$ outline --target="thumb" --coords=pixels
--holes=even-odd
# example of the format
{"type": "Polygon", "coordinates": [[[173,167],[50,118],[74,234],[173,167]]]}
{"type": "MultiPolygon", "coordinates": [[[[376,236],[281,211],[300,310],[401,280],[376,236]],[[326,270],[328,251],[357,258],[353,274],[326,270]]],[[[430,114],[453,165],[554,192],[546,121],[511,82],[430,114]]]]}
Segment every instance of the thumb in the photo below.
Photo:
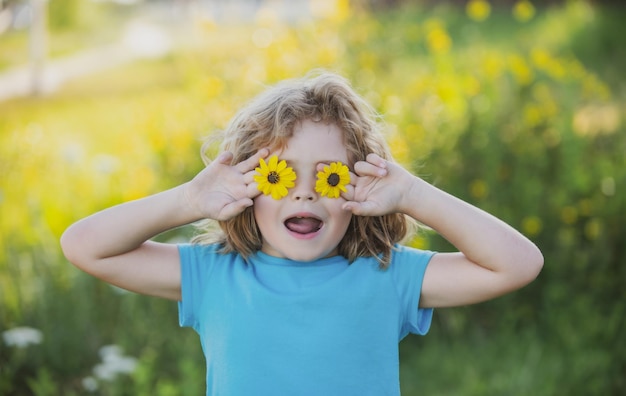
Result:
{"type": "Polygon", "coordinates": [[[373,212],[375,205],[370,202],[363,202],[349,201],[343,204],[343,209],[350,211],[355,215],[367,215],[373,212]]]}
{"type": "Polygon", "coordinates": [[[238,215],[242,212],[248,207],[253,206],[253,200],[249,198],[245,198],[238,200],[224,206],[221,211],[219,215],[219,220],[227,220],[234,217],[238,215]]]}

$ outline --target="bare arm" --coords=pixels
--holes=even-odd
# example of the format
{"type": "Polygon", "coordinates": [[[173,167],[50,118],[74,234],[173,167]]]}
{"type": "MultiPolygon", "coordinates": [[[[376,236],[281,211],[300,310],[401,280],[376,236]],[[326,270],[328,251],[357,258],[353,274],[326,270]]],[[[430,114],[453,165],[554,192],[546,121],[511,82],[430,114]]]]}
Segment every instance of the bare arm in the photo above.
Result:
{"type": "Polygon", "coordinates": [[[355,171],[359,176],[354,188],[354,201],[346,202],[345,207],[356,214],[371,215],[398,212],[404,213],[435,230],[458,249],[458,253],[439,253],[434,256],[426,271],[423,283],[420,305],[424,307],[437,307],[467,305],[491,299],[524,286],[536,278],[543,265],[543,256],[537,247],[520,233],[499,219],[429,184],[405,170],[397,164],[385,161],[374,155],[370,155],[367,160],[356,164],[355,171]]]}
{"type": "Polygon", "coordinates": [[[443,253],[434,255],[425,275],[422,290],[421,306],[429,307],[455,306],[470,304],[488,300],[520,288],[535,279],[543,265],[543,256],[537,247],[520,233],[499,219],[415,177],[413,184],[414,192],[407,196],[405,213],[434,229],[458,249],[460,253],[443,253]]]}
{"type": "Polygon", "coordinates": [[[262,150],[250,159],[233,166],[229,165],[232,156],[228,153],[223,154],[195,177],[192,181],[171,189],[142,199],[121,204],[104,210],[79,221],[68,228],[61,238],[62,249],[69,261],[86,272],[116,286],[139,293],[180,301],[180,261],[176,245],[151,242],[151,238],[167,230],[205,218],[220,220],[235,216],[252,203],[252,199],[258,192],[251,184],[251,172],[261,156],[266,155],[266,151],[262,150]]]}
{"type": "Polygon", "coordinates": [[[81,220],[68,228],[61,238],[61,245],[68,260],[84,271],[107,282],[122,288],[136,292],[175,300],[180,299],[180,273],[177,246],[152,242],[148,240],[164,231],[198,220],[184,203],[182,197],[184,186],[180,186],[146,198],[112,207],[81,220]]]}

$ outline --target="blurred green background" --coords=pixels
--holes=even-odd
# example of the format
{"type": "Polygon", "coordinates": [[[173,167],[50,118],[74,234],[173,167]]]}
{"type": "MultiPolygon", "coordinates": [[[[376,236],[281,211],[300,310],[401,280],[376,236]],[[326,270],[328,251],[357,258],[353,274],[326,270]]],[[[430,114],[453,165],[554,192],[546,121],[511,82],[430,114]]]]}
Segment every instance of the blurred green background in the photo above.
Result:
{"type": "MultiPolygon", "coordinates": [[[[29,60],[28,2],[0,1],[0,93],[7,92],[0,106],[0,395],[199,395],[204,393],[204,361],[195,332],[177,327],[177,304],[123,292],[79,272],[63,258],[57,241],[67,225],[99,209],[171,187],[189,179],[203,167],[199,154],[202,138],[222,127],[243,103],[276,81],[322,67],[342,73],[386,118],[390,143],[398,160],[432,183],[504,219],[538,244],[545,255],[545,269],[533,284],[510,295],[476,306],[437,310],[430,333],[425,337],[409,337],[401,343],[401,391],[406,395],[626,395],[626,291],[626,195],[626,78],[626,8],[617,2],[512,0],[500,2],[479,0],[442,2],[374,1],[106,1],[50,0],[47,4],[46,62],[34,90],[29,60]]],[[[410,242],[415,246],[438,250],[453,249],[435,234],[423,233],[410,242]]],[[[186,240],[194,231],[188,226],[159,237],[174,242],[186,240]]]]}

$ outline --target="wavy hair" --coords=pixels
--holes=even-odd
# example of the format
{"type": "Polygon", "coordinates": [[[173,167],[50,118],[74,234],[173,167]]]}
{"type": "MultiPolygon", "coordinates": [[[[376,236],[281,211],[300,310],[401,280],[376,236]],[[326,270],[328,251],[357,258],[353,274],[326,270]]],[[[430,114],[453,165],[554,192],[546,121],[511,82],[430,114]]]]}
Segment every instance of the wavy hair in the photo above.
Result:
{"type": "MultiPolygon", "coordinates": [[[[291,136],[296,125],[305,120],[336,124],[343,133],[351,169],[357,161],[364,160],[369,153],[375,153],[388,160],[393,159],[382,133],[382,124],[379,116],[368,103],[357,94],[346,79],[336,74],[324,71],[315,71],[300,79],[286,80],[266,90],[250,102],[237,113],[223,131],[214,135],[204,143],[202,150],[203,158],[207,164],[206,150],[216,138],[221,141],[220,150],[233,152],[233,163],[238,163],[248,158],[264,147],[280,149],[284,147],[291,136]]],[[[386,268],[389,264],[394,245],[406,237],[414,223],[404,214],[395,213],[382,216],[353,216],[346,233],[338,245],[338,253],[352,262],[359,256],[376,256],[382,268],[386,268]]],[[[233,218],[219,223],[219,230],[214,226],[215,222],[210,221],[199,223],[202,232],[192,239],[196,243],[220,243],[222,253],[236,252],[247,258],[262,248],[262,238],[254,217],[252,206],[233,218]]]]}

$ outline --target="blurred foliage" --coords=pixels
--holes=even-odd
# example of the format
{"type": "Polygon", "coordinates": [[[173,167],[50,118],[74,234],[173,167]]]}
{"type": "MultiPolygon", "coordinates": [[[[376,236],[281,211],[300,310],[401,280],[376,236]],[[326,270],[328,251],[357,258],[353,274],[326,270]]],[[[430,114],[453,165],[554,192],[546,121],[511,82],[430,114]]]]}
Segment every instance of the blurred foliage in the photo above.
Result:
{"type": "Polygon", "coordinates": [[[51,29],[58,30],[70,29],[74,27],[78,24],[80,11],[80,7],[82,3],[78,0],[49,0],[48,13],[48,24],[51,29]]]}
{"type": "MultiPolygon", "coordinates": [[[[267,85],[321,66],[345,74],[365,97],[386,117],[389,140],[397,159],[430,182],[490,212],[521,230],[541,247],[547,262],[537,282],[508,296],[477,306],[438,310],[429,336],[408,338],[401,343],[401,381],[403,394],[462,395],[605,395],[626,393],[626,347],[624,339],[626,237],[622,223],[626,212],[626,125],[623,118],[626,102],[626,49],[622,46],[624,8],[599,7],[580,0],[542,8],[523,0],[506,7],[494,7],[487,1],[471,1],[464,5],[410,6],[371,13],[366,7],[339,1],[334,8],[313,9],[316,19],[284,22],[268,8],[260,7],[253,23],[224,25],[197,15],[184,46],[160,60],[144,61],[72,82],[52,97],[14,100],[0,104],[0,332],[21,325],[41,330],[44,341],[21,349],[0,343],[0,394],[84,394],[88,388],[101,395],[159,395],[202,394],[204,383],[204,361],[194,331],[176,327],[176,304],[118,291],[68,266],[59,251],[58,237],[71,222],[105,207],[162,190],[190,179],[202,166],[198,151],[202,138],[212,130],[223,127],[239,106],[267,85]],[[117,343],[127,355],[139,359],[134,374],[109,381],[93,377],[101,346],[117,343]]],[[[415,237],[414,246],[450,251],[449,243],[427,231],[415,237]]],[[[191,231],[187,227],[159,237],[163,240],[184,241],[191,231]]]]}
{"type": "MultiPolygon", "coordinates": [[[[50,60],[70,55],[78,51],[108,44],[119,35],[119,30],[124,30],[124,23],[130,20],[139,11],[136,6],[126,5],[122,7],[103,1],[51,0],[47,2],[47,24],[48,38],[46,42],[46,51],[50,60]],[[107,26],[115,26],[117,29],[103,28],[107,26]]],[[[20,67],[27,65],[29,58],[30,34],[28,25],[5,31],[0,34],[0,71],[20,67]]],[[[27,0],[21,3],[29,4],[27,0]]],[[[21,10],[22,15],[27,11],[21,10]]]]}

